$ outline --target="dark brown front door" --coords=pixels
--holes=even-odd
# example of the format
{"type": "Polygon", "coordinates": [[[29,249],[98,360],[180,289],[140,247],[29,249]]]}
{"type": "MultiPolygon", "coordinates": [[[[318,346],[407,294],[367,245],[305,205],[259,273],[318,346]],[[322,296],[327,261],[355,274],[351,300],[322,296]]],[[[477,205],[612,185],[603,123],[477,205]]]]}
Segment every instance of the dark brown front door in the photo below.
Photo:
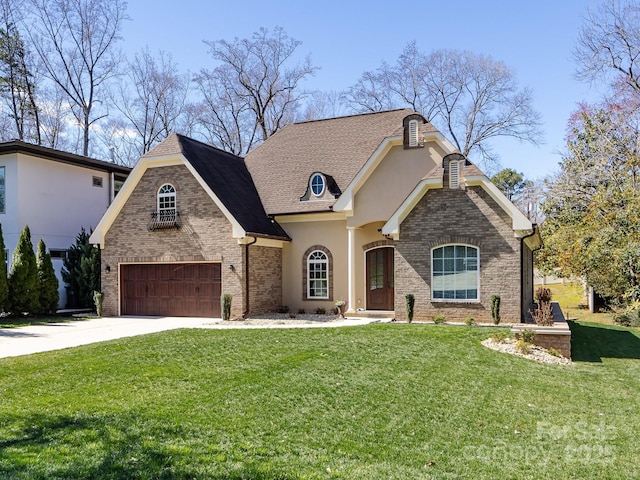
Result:
{"type": "Polygon", "coordinates": [[[394,270],[393,257],[394,249],[390,247],[386,247],[367,251],[366,256],[367,298],[367,310],[394,310],[394,270]]]}
{"type": "Polygon", "coordinates": [[[121,265],[120,272],[121,294],[121,315],[217,317],[221,315],[220,306],[221,284],[221,265],[209,263],[195,263],[193,264],[141,264],[121,265]]]}

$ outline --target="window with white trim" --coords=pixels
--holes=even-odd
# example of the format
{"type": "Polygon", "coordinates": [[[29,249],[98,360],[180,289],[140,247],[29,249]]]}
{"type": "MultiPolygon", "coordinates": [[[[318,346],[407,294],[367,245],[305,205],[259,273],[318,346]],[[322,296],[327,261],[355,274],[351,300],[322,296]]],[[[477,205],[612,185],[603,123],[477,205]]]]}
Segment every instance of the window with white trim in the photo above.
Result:
{"type": "Polygon", "coordinates": [[[431,297],[433,301],[479,301],[479,249],[473,246],[460,244],[451,244],[438,247],[432,249],[431,254],[432,266],[431,297]]]}
{"type": "Polygon", "coordinates": [[[451,161],[449,164],[449,188],[454,189],[460,188],[460,161],[451,161]]]}
{"type": "Polygon", "coordinates": [[[314,196],[319,197],[324,193],[326,187],[326,183],[325,178],[322,174],[316,173],[312,175],[310,181],[310,185],[311,191],[314,196]]]}
{"type": "Polygon", "coordinates": [[[408,125],[409,129],[409,146],[412,147],[416,147],[419,145],[418,136],[418,121],[416,120],[410,120],[408,125]]]}
{"type": "Polygon", "coordinates": [[[313,250],[307,257],[307,298],[312,299],[329,299],[329,259],[327,254],[320,250],[313,250]]]}
{"type": "Polygon", "coordinates": [[[176,190],[174,186],[170,184],[165,184],[160,187],[157,196],[157,222],[176,222],[176,190]]]}

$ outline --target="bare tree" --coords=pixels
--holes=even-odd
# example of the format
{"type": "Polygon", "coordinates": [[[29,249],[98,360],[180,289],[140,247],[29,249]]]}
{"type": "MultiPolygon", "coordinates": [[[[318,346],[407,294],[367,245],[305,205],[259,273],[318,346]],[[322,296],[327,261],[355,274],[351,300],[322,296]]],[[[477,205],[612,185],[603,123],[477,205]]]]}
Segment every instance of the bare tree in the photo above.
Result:
{"type": "Polygon", "coordinates": [[[116,47],[123,22],[126,18],[126,2],[122,0],[30,0],[33,21],[30,25],[30,33],[34,47],[38,53],[48,77],[66,94],[73,113],[82,131],[82,153],[88,156],[91,126],[105,115],[93,112],[97,102],[103,101],[107,81],[115,75],[120,58],[116,47]]]}
{"type": "Polygon", "coordinates": [[[262,28],[249,39],[236,39],[232,42],[222,40],[205,42],[210,48],[211,56],[221,64],[212,70],[203,70],[194,79],[203,98],[201,108],[203,127],[209,131],[208,136],[222,146],[238,154],[246,153],[258,142],[263,141],[282,127],[293,120],[305,92],[300,89],[300,83],[316,71],[308,57],[301,63],[291,65],[295,53],[301,42],[291,38],[280,28],[276,28],[271,35],[267,29],[262,28]]]}
{"type": "Polygon", "coordinates": [[[639,75],[640,61],[640,4],[635,0],[607,0],[598,9],[589,12],[584,21],[574,52],[574,56],[578,63],[577,77],[583,80],[594,81],[610,79],[612,74],[617,81],[621,81],[640,95],[640,79],[639,75]]]}
{"type": "Polygon", "coordinates": [[[304,121],[337,117],[347,113],[344,103],[343,95],[339,92],[333,91],[326,92],[322,91],[313,91],[310,95],[305,103],[305,109],[302,118],[304,121]]]}
{"type": "Polygon", "coordinates": [[[177,129],[179,121],[184,112],[189,86],[189,74],[179,74],[177,66],[173,61],[171,55],[161,51],[158,57],[154,59],[148,48],[135,55],[134,60],[128,63],[127,83],[122,83],[116,93],[114,103],[118,109],[128,121],[137,134],[135,139],[137,156],[141,156],[177,129]]]}
{"type": "Polygon", "coordinates": [[[20,140],[27,140],[41,144],[39,117],[35,94],[35,83],[32,71],[32,65],[28,65],[28,53],[21,34],[17,26],[21,14],[18,2],[10,0],[0,0],[0,94],[6,100],[13,122],[15,136],[20,140]]]}
{"type": "Polygon", "coordinates": [[[490,148],[490,141],[496,137],[507,136],[534,143],[540,138],[540,114],[533,109],[531,90],[519,88],[513,72],[501,62],[486,56],[452,50],[438,50],[426,55],[417,50],[415,43],[410,43],[403,51],[395,65],[384,63],[375,72],[365,72],[361,78],[346,94],[347,103],[356,111],[377,111],[391,108],[408,107],[422,114],[447,135],[464,156],[472,156],[477,153],[486,168],[494,166],[496,158],[490,148]]]}

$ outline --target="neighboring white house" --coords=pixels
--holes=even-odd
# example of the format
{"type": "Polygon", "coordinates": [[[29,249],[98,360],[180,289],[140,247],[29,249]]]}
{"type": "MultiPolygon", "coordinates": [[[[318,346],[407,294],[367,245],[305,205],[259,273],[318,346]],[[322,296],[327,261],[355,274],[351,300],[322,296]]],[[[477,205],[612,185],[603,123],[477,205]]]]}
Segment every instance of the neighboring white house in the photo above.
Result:
{"type": "Polygon", "coordinates": [[[8,269],[21,232],[28,224],[34,248],[42,237],[51,254],[55,271],[59,281],[60,307],[66,306],[66,292],[60,273],[67,250],[74,242],[82,227],[88,231],[96,226],[115,196],[131,169],[108,162],[93,159],[19,141],[0,142],[0,219],[7,253],[8,269]]]}

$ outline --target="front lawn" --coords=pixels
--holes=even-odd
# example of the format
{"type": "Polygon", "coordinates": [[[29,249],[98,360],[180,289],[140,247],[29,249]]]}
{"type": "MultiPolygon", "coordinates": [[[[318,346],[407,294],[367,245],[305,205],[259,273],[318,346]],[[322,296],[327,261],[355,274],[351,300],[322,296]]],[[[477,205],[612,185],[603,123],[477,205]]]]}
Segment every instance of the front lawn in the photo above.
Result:
{"type": "Polygon", "coordinates": [[[576,322],[574,339],[581,361],[566,367],[545,365],[489,350],[479,344],[496,329],[424,325],[376,325],[340,329],[180,330],[35,355],[0,360],[0,478],[7,479],[368,479],[558,479],[616,479],[640,477],[640,456],[636,439],[640,416],[637,406],[640,383],[640,341],[638,331],[576,322]]]}

